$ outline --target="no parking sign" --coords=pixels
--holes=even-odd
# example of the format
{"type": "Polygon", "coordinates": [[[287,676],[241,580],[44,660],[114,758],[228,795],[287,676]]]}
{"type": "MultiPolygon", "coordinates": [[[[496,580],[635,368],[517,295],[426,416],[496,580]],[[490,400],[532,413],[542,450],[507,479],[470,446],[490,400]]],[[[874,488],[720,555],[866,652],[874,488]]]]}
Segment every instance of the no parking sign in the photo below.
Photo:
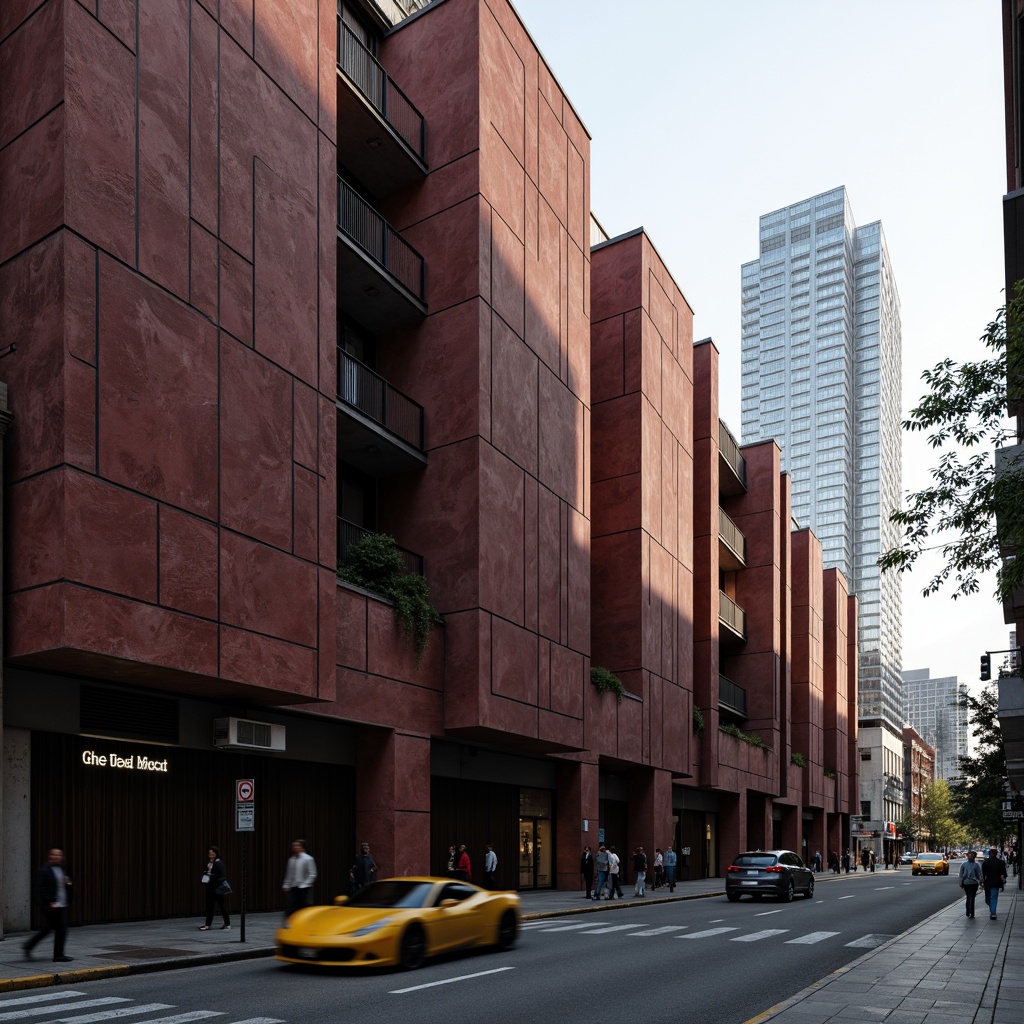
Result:
{"type": "Polygon", "coordinates": [[[255,831],[254,812],[254,779],[236,780],[236,832],[251,832],[255,831]]]}

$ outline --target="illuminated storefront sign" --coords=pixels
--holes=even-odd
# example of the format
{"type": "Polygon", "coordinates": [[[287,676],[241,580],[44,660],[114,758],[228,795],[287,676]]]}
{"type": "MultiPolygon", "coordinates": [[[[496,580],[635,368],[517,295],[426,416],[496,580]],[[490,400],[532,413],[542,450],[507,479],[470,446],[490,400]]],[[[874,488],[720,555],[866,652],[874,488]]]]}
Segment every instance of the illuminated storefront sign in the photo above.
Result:
{"type": "Polygon", "coordinates": [[[84,750],[82,754],[82,763],[88,766],[111,768],[134,771],[143,771],[165,773],[169,772],[169,759],[155,760],[143,754],[132,754],[124,757],[116,753],[100,754],[92,750],[84,750]]]}

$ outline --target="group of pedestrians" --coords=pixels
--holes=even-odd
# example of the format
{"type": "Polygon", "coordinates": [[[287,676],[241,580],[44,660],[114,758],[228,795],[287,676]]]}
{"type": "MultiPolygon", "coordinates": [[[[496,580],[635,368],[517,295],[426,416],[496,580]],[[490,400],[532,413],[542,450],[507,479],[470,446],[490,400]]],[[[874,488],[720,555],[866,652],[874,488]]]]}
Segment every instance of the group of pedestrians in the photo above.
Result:
{"type": "MultiPolygon", "coordinates": [[[[580,870],[586,899],[591,900],[622,898],[624,894],[619,881],[621,860],[614,847],[601,843],[595,856],[590,846],[585,846],[581,855],[580,870]]],[[[651,866],[654,872],[651,888],[656,889],[665,884],[671,893],[675,890],[677,855],[670,844],[663,854],[660,848],[656,848],[653,863],[649,864],[648,858],[643,846],[637,846],[632,856],[635,881],[634,896],[641,899],[646,896],[648,870],[651,866]]]]}
{"type": "Polygon", "coordinates": [[[1007,876],[1007,867],[1005,862],[999,855],[997,847],[991,847],[984,862],[978,864],[975,850],[968,851],[967,858],[960,866],[958,882],[965,895],[965,909],[967,918],[974,918],[976,897],[979,887],[984,887],[985,901],[990,911],[990,920],[997,920],[997,905],[999,892],[1004,888],[1007,876]]]}

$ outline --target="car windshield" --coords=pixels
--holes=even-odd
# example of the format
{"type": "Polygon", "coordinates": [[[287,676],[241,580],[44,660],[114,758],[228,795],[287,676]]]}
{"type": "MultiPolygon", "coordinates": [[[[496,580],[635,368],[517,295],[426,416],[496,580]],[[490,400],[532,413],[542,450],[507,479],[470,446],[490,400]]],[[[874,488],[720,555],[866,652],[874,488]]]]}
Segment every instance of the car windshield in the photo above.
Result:
{"type": "Polygon", "coordinates": [[[768,854],[745,854],[737,857],[734,862],[734,866],[749,867],[767,867],[776,864],[776,856],[768,854]]]}
{"type": "Polygon", "coordinates": [[[927,853],[923,854],[920,854],[917,859],[923,861],[938,861],[942,859],[941,854],[931,853],[927,853]]]}
{"type": "Polygon", "coordinates": [[[431,882],[389,880],[373,883],[361,890],[347,901],[345,905],[351,907],[409,909],[423,907],[434,886],[431,882]]]}

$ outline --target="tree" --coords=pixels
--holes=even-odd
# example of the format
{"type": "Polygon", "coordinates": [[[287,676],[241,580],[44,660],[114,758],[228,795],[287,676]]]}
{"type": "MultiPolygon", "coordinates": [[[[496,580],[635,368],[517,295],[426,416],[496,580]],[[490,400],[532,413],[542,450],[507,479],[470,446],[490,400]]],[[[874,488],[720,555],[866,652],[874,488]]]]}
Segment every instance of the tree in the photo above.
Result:
{"type": "Polygon", "coordinates": [[[948,358],[921,374],[929,389],[901,426],[909,432],[929,432],[928,445],[942,452],[930,486],[907,496],[906,508],[890,513],[890,520],[902,528],[902,540],[879,559],[882,570],[909,571],[923,551],[941,548],[945,562],[922,592],[928,597],[953,578],[953,598],[978,592],[980,575],[996,568],[998,597],[1007,598],[1024,583],[1024,558],[1001,559],[998,538],[1024,538],[1024,464],[995,476],[993,450],[1017,441],[1014,424],[1007,416],[1008,403],[1019,399],[1024,373],[1024,282],[1020,282],[1009,305],[1000,309],[980,339],[992,355],[979,361],[958,363],[948,358]]]}
{"type": "Polygon", "coordinates": [[[995,683],[989,683],[978,696],[963,691],[959,698],[959,705],[966,709],[976,743],[975,755],[958,757],[960,776],[950,787],[957,819],[966,830],[968,837],[986,842],[995,842],[1001,845],[1008,839],[1012,830],[1002,822],[1002,804],[1006,790],[1007,768],[998,715],[998,697],[995,683]]]}
{"type": "Polygon", "coordinates": [[[943,848],[955,845],[965,837],[965,830],[954,817],[954,808],[947,782],[941,779],[930,782],[922,797],[921,824],[923,832],[930,836],[930,846],[943,848]]]}

